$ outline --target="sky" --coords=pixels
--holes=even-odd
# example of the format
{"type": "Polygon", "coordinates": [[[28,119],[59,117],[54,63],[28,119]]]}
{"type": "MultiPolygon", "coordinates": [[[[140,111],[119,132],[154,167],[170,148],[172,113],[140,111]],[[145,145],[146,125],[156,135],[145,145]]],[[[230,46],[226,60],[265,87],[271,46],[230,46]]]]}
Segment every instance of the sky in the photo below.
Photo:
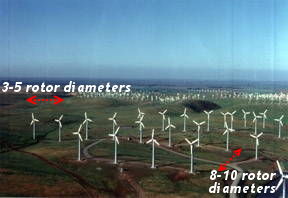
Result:
{"type": "Polygon", "coordinates": [[[0,0],[0,77],[60,77],[71,78],[75,77],[88,78],[139,78],[170,79],[245,80],[285,80],[288,75],[288,0],[137,0],[51,0],[47,1],[31,0],[0,0]]]}

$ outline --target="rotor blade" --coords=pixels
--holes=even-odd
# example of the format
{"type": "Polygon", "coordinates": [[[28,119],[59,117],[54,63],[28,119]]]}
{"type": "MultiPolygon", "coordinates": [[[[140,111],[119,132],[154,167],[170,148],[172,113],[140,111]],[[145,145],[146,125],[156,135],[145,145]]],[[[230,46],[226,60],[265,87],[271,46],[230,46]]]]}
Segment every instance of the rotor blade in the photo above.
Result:
{"type": "Polygon", "coordinates": [[[34,121],[33,119],[30,124],[31,126],[34,122],[34,121]]]}
{"type": "Polygon", "coordinates": [[[59,120],[59,127],[62,128],[62,124],[59,120]]]}
{"type": "Polygon", "coordinates": [[[59,119],[61,121],[63,117],[63,114],[62,114],[59,119]]]}
{"type": "Polygon", "coordinates": [[[78,133],[78,134],[80,141],[83,141],[82,137],[80,133],[78,133]]]}
{"type": "Polygon", "coordinates": [[[185,141],[190,145],[193,144],[186,138],[185,137],[185,141]]]}
{"type": "Polygon", "coordinates": [[[282,176],[278,183],[276,187],[276,189],[277,191],[279,187],[280,187],[284,180],[282,176]]]}
{"type": "Polygon", "coordinates": [[[120,128],[119,126],[114,133],[116,136],[120,128]]]}
{"type": "Polygon", "coordinates": [[[199,139],[197,139],[193,141],[192,144],[192,145],[199,141],[199,139]]]}
{"type": "Polygon", "coordinates": [[[117,123],[115,119],[113,119],[113,122],[116,126],[117,124],[117,123]]]}
{"type": "Polygon", "coordinates": [[[257,137],[251,134],[249,135],[253,138],[257,138],[257,137]]]}
{"type": "Polygon", "coordinates": [[[34,119],[34,113],[32,113],[32,119],[34,119]]]}
{"type": "Polygon", "coordinates": [[[283,171],[278,160],[276,161],[278,168],[278,169],[281,175],[283,175],[283,171]]]}
{"type": "Polygon", "coordinates": [[[115,140],[118,145],[119,143],[119,141],[117,136],[115,136],[115,140]]]}
{"type": "Polygon", "coordinates": [[[256,136],[258,137],[256,138],[258,138],[263,135],[263,132],[262,132],[256,136]]]}
{"type": "Polygon", "coordinates": [[[166,108],[163,112],[164,115],[167,111],[167,110],[166,108]]]}
{"type": "Polygon", "coordinates": [[[205,124],[205,121],[204,121],[199,124],[201,125],[205,124]]]}
{"type": "Polygon", "coordinates": [[[148,144],[152,142],[154,140],[152,139],[149,140],[145,143],[148,144]]]}
{"type": "Polygon", "coordinates": [[[154,143],[156,143],[159,147],[160,144],[156,141],[158,140],[153,139],[154,143]]]}
{"type": "Polygon", "coordinates": [[[87,113],[86,112],[84,113],[85,119],[86,121],[87,118],[87,113]]]}

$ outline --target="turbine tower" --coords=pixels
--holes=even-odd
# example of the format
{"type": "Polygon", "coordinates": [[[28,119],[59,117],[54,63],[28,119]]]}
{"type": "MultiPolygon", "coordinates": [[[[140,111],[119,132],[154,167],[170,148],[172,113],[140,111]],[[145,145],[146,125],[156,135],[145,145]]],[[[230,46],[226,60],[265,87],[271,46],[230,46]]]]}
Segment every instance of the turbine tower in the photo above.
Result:
{"type": "Polygon", "coordinates": [[[86,112],[84,113],[85,119],[82,124],[84,125],[85,123],[85,140],[88,140],[88,123],[93,121],[87,117],[87,113],[86,112]]]}
{"type": "Polygon", "coordinates": [[[154,129],[152,129],[152,132],[151,139],[146,142],[146,144],[148,144],[152,142],[152,163],[151,168],[154,169],[155,168],[155,164],[154,160],[155,160],[154,156],[155,152],[155,147],[154,149],[156,143],[159,147],[160,144],[157,142],[158,141],[154,139],[154,129]]]}
{"type": "Polygon", "coordinates": [[[168,124],[166,128],[165,129],[165,130],[169,129],[169,142],[168,146],[171,147],[171,128],[176,128],[172,123],[171,125],[170,117],[168,117],[168,124]]]}
{"type": "Polygon", "coordinates": [[[242,109],[244,122],[244,126],[246,129],[247,125],[247,115],[251,114],[249,113],[251,112],[246,112],[246,111],[242,109]]]}
{"type": "Polygon", "coordinates": [[[208,111],[204,111],[204,112],[207,116],[207,130],[209,133],[210,129],[210,114],[214,113],[213,112],[213,110],[209,111],[208,113],[208,111]]]}
{"type": "Polygon", "coordinates": [[[288,180],[288,174],[283,172],[283,171],[278,160],[276,161],[277,163],[278,169],[281,177],[276,187],[276,192],[283,183],[283,187],[282,196],[284,198],[286,197],[286,180],[288,180]]]}
{"type": "Polygon", "coordinates": [[[58,123],[59,127],[58,132],[58,141],[61,142],[61,133],[62,125],[61,121],[63,117],[63,115],[62,115],[58,118],[60,119],[55,119],[54,121],[58,123]]]}
{"type": "Polygon", "coordinates": [[[190,145],[190,153],[191,157],[190,166],[190,172],[191,174],[194,173],[194,151],[193,153],[194,149],[194,144],[198,142],[200,140],[198,139],[197,139],[192,142],[191,142],[186,138],[185,137],[186,142],[190,145]]]}
{"type": "Polygon", "coordinates": [[[264,134],[262,133],[261,133],[257,135],[256,136],[251,134],[249,135],[256,140],[255,145],[255,159],[258,160],[258,151],[259,141],[259,137],[260,137],[264,134]]]}
{"type": "Polygon", "coordinates": [[[284,115],[283,115],[278,119],[273,119],[280,124],[277,125],[279,126],[278,129],[279,127],[278,138],[281,138],[281,127],[285,126],[284,125],[282,121],[282,120],[284,117],[284,115]]]}
{"type": "Polygon", "coordinates": [[[115,145],[114,143],[115,150],[114,148],[114,164],[117,164],[117,144],[119,144],[119,141],[117,135],[118,132],[120,127],[119,126],[113,134],[109,134],[110,137],[113,137],[115,145]]]}
{"type": "Polygon", "coordinates": [[[35,126],[36,122],[39,122],[39,120],[34,117],[34,113],[32,113],[32,119],[30,125],[33,125],[33,140],[37,139],[36,138],[35,130],[35,126]]]}
{"type": "Polygon", "coordinates": [[[166,120],[165,114],[167,111],[167,109],[166,109],[162,112],[158,112],[161,116],[162,114],[162,131],[166,130],[165,129],[165,118],[166,120]]]}
{"type": "Polygon", "coordinates": [[[136,120],[135,123],[138,124],[139,124],[139,143],[141,143],[142,144],[143,130],[145,127],[142,121],[143,121],[144,115],[144,113],[137,122],[136,120]]]}
{"type": "Polygon", "coordinates": [[[180,114],[180,117],[183,117],[184,123],[183,132],[186,132],[186,119],[190,118],[189,117],[186,113],[186,108],[184,108],[184,112],[181,116],[180,114]]]}
{"type": "Polygon", "coordinates": [[[200,123],[197,122],[193,120],[194,124],[198,125],[197,126],[197,130],[198,136],[197,140],[198,138],[197,147],[201,146],[200,145],[200,135],[201,125],[205,124],[205,121],[204,121],[200,123]]]}
{"type": "Polygon", "coordinates": [[[83,140],[80,133],[83,125],[81,123],[80,125],[77,132],[73,132],[73,135],[78,135],[78,161],[82,160],[81,159],[81,150],[80,152],[81,148],[81,141],[83,141],[83,140]]]}

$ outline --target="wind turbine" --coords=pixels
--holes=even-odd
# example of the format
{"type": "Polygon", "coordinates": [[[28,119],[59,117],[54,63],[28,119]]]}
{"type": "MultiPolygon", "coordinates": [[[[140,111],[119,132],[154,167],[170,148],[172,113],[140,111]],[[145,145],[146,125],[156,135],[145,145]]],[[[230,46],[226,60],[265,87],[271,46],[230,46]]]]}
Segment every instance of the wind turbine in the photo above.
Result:
{"type": "Polygon", "coordinates": [[[227,136],[226,141],[226,151],[229,151],[229,138],[230,132],[234,132],[235,130],[228,127],[227,123],[226,125],[226,129],[223,134],[223,135],[227,134],[226,138],[227,136]]]}
{"type": "Polygon", "coordinates": [[[192,142],[191,142],[186,138],[185,137],[186,142],[190,145],[190,153],[191,157],[190,168],[190,173],[194,173],[194,157],[193,153],[194,154],[193,152],[194,148],[194,144],[198,142],[200,140],[198,139],[197,139],[192,142]]]}
{"type": "Polygon", "coordinates": [[[275,121],[279,123],[279,131],[278,138],[281,138],[281,127],[283,127],[283,123],[282,120],[284,117],[284,115],[283,115],[278,119],[274,119],[275,121]]]}
{"type": "MultiPolygon", "coordinates": [[[[108,118],[108,120],[112,121],[112,132],[114,135],[115,130],[115,126],[117,126],[117,123],[115,117],[116,119],[117,113],[116,111],[111,118],[108,118]]],[[[113,135],[113,140],[114,140],[114,136],[113,135]]]]}
{"type": "Polygon", "coordinates": [[[197,137],[198,140],[197,147],[201,146],[200,145],[200,133],[201,125],[205,124],[205,121],[204,121],[200,123],[197,122],[193,120],[194,124],[198,125],[197,126],[198,139],[197,137]]]}
{"type": "Polygon", "coordinates": [[[233,111],[232,113],[228,112],[228,115],[232,116],[231,117],[231,121],[230,128],[233,129],[234,115],[237,111],[233,111]]]}
{"type": "Polygon", "coordinates": [[[85,140],[88,140],[88,123],[93,121],[87,117],[87,113],[86,112],[84,113],[85,119],[82,124],[85,124],[85,140]]]}
{"type": "Polygon", "coordinates": [[[114,156],[114,164],[117,164],[117,144],[119,144],[119,141],[117,135],[118,131],[120,127],[119,126],[113,134],[109,134],[110,137],[113,137],[115,145],[114,156]]]}
{"type": "Polygon", "coordinates": [[[155,145],[153,144],[157,144],[158,146],[161,145],[157,142],[158,141],[154,139],[154,129],[152,129],[152,132],[151,139],[146,142],[146,144],[148,144],[152,142],[152,163],[151,168],[155,168],[154,157],[155,147],[154,149],[155,145]]]}
{"type": "Polygon", "coordinates": [[[249,135],[256,140],[255,149],[255,159],[258,160],[258,151],[259,141],[259,137],[260,137],[264,134],[262,133],[261,133],[257,135],[256,136],[251,134],[249,135]]]}
{"type": "Polygon", "coordinates": [[[142,113],[139,107],[138,109],[138,114],[137,119],[139,119],[143,116],[146,114],[143,112],[142,113]]]}
{"type": "Polygon", "coordinates": [[[258,124],[257,119],[261,119],[263,117],[259,116],[258,116],[254,113],[256,112],[253,112],[254,120],[253,118],[253,123],[255,123],[255,135],[257,135],[257,122],[258,124]]]}
{"type": "Polygon", "coordinates": [[[283,183],[283,190],[282,197],[285,198],[286,196],[286,180],[288,180],[288,175],[287,173],[283,173],[283,171],[278,160],[276,161],[277,163],[278,169],[281,176],[281,177],[276,187],[276,191],[278,190],[282,183],[283,183]]]}
{"type": "Polygon", "coordinates": [[[81,123],[79,127],[77,132],[73,132],[73,135],[78,135],[78,161],[82,160],[81,159],[81,155],[80,151],[81,147],[81,141],[83,141],[81,134],[80,134],[83,124],[81,123]]]}
{"type": "Polygon", "coordinates": [[[267,109],[262,113],[258,113],[261,115],[263,119],[263,128],[265,128],[265,120],[267,119],[267,115],[266,114],[268,110],[267,109]]]}
{"type": "Polygon", "coordinates": [[[138,121],[135,121],[136,124],[139,124],[139,134],[140,132],[139,136],[140,140],[139,138],[139,143],[143,144],[142,143],[143,130],[145,127],[142,121],[143,121],[144,115],[142,115],[138,121]]]}
{"type": "Polygon", "coordinates": [[[34,113],[32,113],[32,119],[30,125],[33,125],[33,137],[34,141],[36,137],[35,130],[35,123],[40,121],[34,117],[34,113]]]}
{"type": "Polygon", "coordinates": [[[204,111],[204,112],[207,116],[207,130],[209,133],[210,129],[210,114],[213,113],[213,110],[209,111],[208,113],[208,111],[204,111]]]}
{"type": "Polygon", "coordinates": [[[164,127],[165,123],[165,118],[166,120],[165,115],[165,114],[167,111],[167,109],[166,109],[162,112],[158,112],[161,116],[162,114],[162,131],[166,130],[165,129],[165,125],[164,127]]]}
{"type": "Polygon", "coordinates": [[[169,142],[168,146],[171,147],[171,128],[176,128],[172,123],[171,125],[170,117],[168,117],[168,124],[166,128],[165,129],[165,130],[169,129],[169,142]]]}
{"type": "Polygon", "coordinates": [[[244,126],[246,129],[247,125],[247,115],[251,114],[249,113],[251,112],[246,112],[246,111],[242,109],[244,122],[244,126]]]}
{"type": "Polygon", "coordinates": [[[225,127],[225,122],[227,125],[227,116],[228,112],[225,113],[221,112],[222,116],[223,114],[224,120],[224,129],[225,127]]]}
{"type": "Polygon", "coordinates": [[[180,114],[180,117],[183,117],[184,121],[184,125],[183,132],[186,132],[186,119],[190,118],[189,117],[186,113],[186,109],[185,107],[184,112],[181,116],[180,114]]]}
{"type": "Polygon", "coordinates": [[[58,141],[61,142],[61,131],[62,125],[61,121],[63,117],[63,115],[62,115],[58,118],[60,119],[57,119],[53,120],[59,124],[58,137],[58,141]]]}

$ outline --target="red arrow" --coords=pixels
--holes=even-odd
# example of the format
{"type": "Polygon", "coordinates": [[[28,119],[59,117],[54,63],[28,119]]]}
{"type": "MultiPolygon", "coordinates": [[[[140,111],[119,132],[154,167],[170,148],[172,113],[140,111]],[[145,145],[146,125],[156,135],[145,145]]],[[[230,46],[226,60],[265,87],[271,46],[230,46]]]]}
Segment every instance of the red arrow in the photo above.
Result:
{"type": "Polygon", "coordinates": [[[235,150],[232,152],[238,156],[240,156],[242,151],[242,148],[235,150]]]}
{"type": "Polygon", "coordinates": [[[65,100],[57,96],[52,96],[56,99],[36,99],[37,96],[33,96],[25,100],[28,102],[32,104],[37,104],[36,101],[56,101],[52,104],[58,104],[63,101],[65,100]]]}
{"type": "Polygon", "coordinates": [[[36,104],[38,103],[34,102],[34,98],[38,97],[37,96],[33,96],[27,99],[26,100],[26,101],[31,103],[32,104],[36,104]]]}
{"type": "Polygon", "coordinates": [[[220,164],[219,168],[218,169],[219,173],[220,172],[227,170],[226,164],[220,164]]]}
{"type": "Polygon", "coordinates": [[[56,100],[57,101],[52,104],[57,104],[62,102],[63,101],[65,100],[57,96],[54,96],[54,97],[56,100]]]}

